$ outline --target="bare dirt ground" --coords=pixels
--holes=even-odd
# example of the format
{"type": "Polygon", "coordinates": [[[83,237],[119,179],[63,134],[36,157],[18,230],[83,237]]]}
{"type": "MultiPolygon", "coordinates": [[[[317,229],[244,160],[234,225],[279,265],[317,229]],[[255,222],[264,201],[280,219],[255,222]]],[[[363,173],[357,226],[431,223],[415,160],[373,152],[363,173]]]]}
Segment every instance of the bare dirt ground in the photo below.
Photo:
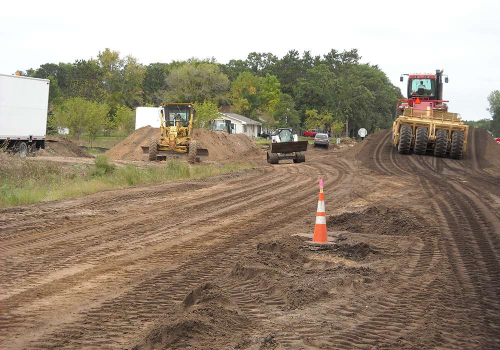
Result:
{"type": "Polygon", "coordinates": [[[305,164],[262,165],[257,168],[205,180],[104,192],[82,198],[0,210],[0,348],[5,349],[124,349],[500,349],[500,145],[496,149],[479,130],[471,130],[469,149],[463,160],[439,159],[431,156],[399,155],[391,148],[389,131],[379,132],[347,151],[308,150],[305,164]],[[303,242],[313,234],[319,176],[324,178],[329,235],[338,242],[326,251],[311,251],[303,242]]]}

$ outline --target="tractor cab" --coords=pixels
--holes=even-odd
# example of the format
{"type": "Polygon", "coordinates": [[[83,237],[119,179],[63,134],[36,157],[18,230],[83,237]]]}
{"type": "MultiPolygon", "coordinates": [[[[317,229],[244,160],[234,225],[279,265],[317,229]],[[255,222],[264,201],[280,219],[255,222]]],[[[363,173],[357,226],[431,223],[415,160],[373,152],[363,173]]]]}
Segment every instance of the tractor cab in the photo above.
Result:
{"type": "MultiPolygon", "coordinates": [[[[163,105],[164,109],[164,113],[165,127],[175,126],[180,127],[188,127],[191,116],[191,111],[193,106],[190,104],[181,104],[167,103],[163,105]]],[[[193,111],[194,114],[194,108],[193,111]]]]}
{"type": "MultiPolygon", "coordinates": [[[[399,81],[403,81],[403,75],[408,76],[407,87],[407,99],[400,99],[397,108],[398,114],[402,114],[405,109],[410,107],[420,110],[434,109],[447,110],[447,106],[442,99],[443,97],[443,70],[436,70],[436,74],[423,73],[419,74],[402,74],[399,81]]],[[[448,83],[448,76],[445,76],[444,82],[448,83]]]]}
{"type": "Polygon", "coordinates": [[[418,97],[428,99],[433,99],[436,95],[436,89],[435,76],[430,76],[420,77],[416,75],[412,75],[408,80],[408,97],[418,97]]]}

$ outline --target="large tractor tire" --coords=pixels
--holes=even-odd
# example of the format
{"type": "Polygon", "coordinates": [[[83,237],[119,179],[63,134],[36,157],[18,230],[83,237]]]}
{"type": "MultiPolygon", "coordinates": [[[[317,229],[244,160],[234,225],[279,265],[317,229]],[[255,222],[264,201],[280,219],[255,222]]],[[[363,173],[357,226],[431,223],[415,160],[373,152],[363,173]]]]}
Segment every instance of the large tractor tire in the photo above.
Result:
{"type": "Polygon", "coordinates": [[[156,138],[152,137],[151,139],[150,137],[149,150],[149,161],[157,161],[158,147],[156,138]]]}
{"type": "Polygon", "coordinates": [[[450,157],[454,159],[459,159],[462,157],[463,153],[464,139],[464,135],[463,131],[454,131],[452,135],[450,154],[450,157]]]}
{"type": "Polygon", "coordinates": [[[412,127],[408,125],[402,125],[400,129],[400,133],[398,149],[399,153],[406,154],[410,152],[412,136],[412,127]]]}
{"type": "Polygon", "coordinates": [[[197,162],[197,156],[198,142],[193,140],[189,142],[188,157],[188,162],[193,164],[197,162]]]}
{"type": "Polygon", "coordinates": [[[436,139],[434,151],[434,156],[439,157],[443,157],[446,155],[448,140],[448,131],[446,130],[437,130],[436,135],[436,139]]]}
{"type": "Polygon", "coordinates": [[[277,153],[273,153],[269,151],[267,153],[267,162],[271,164],[278,164],[279,162],[279,157],[277,153]]]}
{"type": "Polygon", "coordinates": [[[293,160],[294,163],[298,163],[305,162],[305,154],[302,152],[296,152],[296,158],[294,159],[293,160]]]}
{"type": "Polygon", "coordinates": [[[417,154],[425,154],[426,152],[428,140],[428,128],[424,127],[417,127],[416,130],[415,142],[414,153],[417,154]]]}

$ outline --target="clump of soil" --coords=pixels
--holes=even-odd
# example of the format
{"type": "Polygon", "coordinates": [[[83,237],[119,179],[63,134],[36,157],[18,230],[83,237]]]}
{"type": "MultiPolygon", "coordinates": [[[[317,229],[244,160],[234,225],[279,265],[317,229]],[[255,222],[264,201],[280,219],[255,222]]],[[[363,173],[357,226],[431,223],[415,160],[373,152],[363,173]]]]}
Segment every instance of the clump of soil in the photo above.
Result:
{"type": "MultiPolygon", "coordinates": [[[[214,132],[204,129],[195,129],[193,132],[193,139],[199,142],[201,146],[209,151],[209,160],[220,161],[241,160],[249,157],[259,155],[259,150],[254,141],[244,134],[229,134],[222,132],[214,132]]],[[[150,138],[159,135],[159,129],[147,126],[137,130],[124,140],[106,152],[110,159],[119,160],[136,160],[134,161],[147,160],[148,155],[143,152],[142,146],[149,147],[150,138]]]]}
{"type": "Polygon", "coordinates": [[[69,139],[65,137],[61,136],[52,136],[46,139],[45,149],[39,151],[39,155],[44,156],[67,157],[79,157],[92,158],[92,156],[87,153],[83,150],[75,143],[69,139]]]}
{"type": "Polygon", "coordinates": [[[242,340],[235,336],[236,332],[250,325],[251,321],[237,310],[226,303],[227,297],[220,287],[212,283],[204,283],[188,293],[182,305],[166,313],[162,319],[145,338],[142,342],[132,348],[137,350],[148,349],[184,349],[188,348],[205,349],[220,349],[223,345],[220,339],[231,339],[235,344],[242,340]]]}
{"type": "Polygon", "coordinates": [[[327,225],[341,231],[343,230],[358,233],[362,233],[384,235],[407,235],[419,233],[428,233],[430,230],[421,218],[410,212],[405,209],[399,208],[371,207],[359,212],[349,212],[334,216],[330,216],[327,220],[327,225]]]}
{"type": "Polygon", "coordinates": [[[336,244],[332,249],[338,254],[343,257],[357,261],[362,260],[368,257],[369,255],[378,254],[378,252],[370,247],[367,243],[358,243],[356,244],[336,244]]]}

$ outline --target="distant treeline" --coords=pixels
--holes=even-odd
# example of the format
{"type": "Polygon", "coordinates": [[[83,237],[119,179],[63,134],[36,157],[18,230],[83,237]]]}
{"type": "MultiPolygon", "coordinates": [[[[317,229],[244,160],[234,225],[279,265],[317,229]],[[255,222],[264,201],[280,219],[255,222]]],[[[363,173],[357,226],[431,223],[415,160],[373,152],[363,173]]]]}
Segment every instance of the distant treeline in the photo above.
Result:
{"type": "Polygon", "coordinates": [[[215,59],[177,61],[143,65],[133,56],[120,57],[119,52],[106,49],[97,55],[96,59],[78,60],[73,63],[48,63],[21,73],[33,77],[50,79],[50,124],[54,127],[68,127],[72,134],[110,132],[116,128],[129,133],[134,127],[134,109],[138,106],[158,105],[163,102],[196,102],[202,112],[199,116],[201,120],[210,120],[216,115],[217,109],[225,105],[232,107],[231,111],[261,121],[270,128],[288,126],[304,129],[312,128],[331,131],[335,134],[344,133],[348,122],[349,136],[355,135],[356,130],[363,127],[372,132],[377,129],[390,127],[395,116],[396,100],[401,97],[400,90],[394,86],[378,66],[360,62],[361,58],[356,49],[340,52],[333,50],[322,56],[314,56],[308,51],[301,54],[295,50],[290,50],[282,59],[270,53],[250,53],[246,60],[232,60],[225,64],[217,63],[215,59]]]}

